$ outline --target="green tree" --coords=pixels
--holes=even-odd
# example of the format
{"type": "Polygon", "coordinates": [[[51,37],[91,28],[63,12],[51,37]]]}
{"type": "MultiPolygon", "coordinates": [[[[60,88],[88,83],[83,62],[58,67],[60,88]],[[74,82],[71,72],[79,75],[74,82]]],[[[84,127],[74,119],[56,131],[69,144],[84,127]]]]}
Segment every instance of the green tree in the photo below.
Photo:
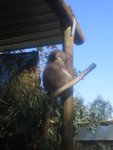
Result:
{"type": "Polygon", "coordinates": [[[84,105],[84,99],[81,97],[75,97],[74,112],[74,127],[76,127],[76,129],[81,126],[86,126],[90,129],[95,129],[96,126],[100,124],[101,121],[105,121],[112,118],[113,107],[112,106],[110,102],[105,100],[100,96],[96,96],[98,97],[91,103],[87,106],[84,105]]]}
{"type": "MultiPolygon", "coordinates": [[[[113,107],[112,106],[109,101],[104,100],[101,96],[97,96],[97,97],[90,105],[86,106],[84,104],[84,99],[81,97],[75,97],[74,112],[74,118],[73,123],[74,131],[74,136],[76,136],[79,131],[78,129],[82,126],[83,127],[87,127],[90,131],[95,132],[95,130],[100,123],[101,121],[105,121],[112,118],[113,107]]],[[[75,145],[77,145],[77,149],[79,146],[79,150],[89,149],[93,150],[98,149],[107,150],[111,150],[111,147],[102,143],[97,143],[99,142],[93,143],[84,147],[84,144],[82,143],[77,143],[75,140],[75,145]]]]}
{"type": "Polygon", "coordinates": [[[38,85],[36,77],[34,71],[29,72],[28,70],[25,70],[19,74],[4,87],[4,89],[2,85],[2,91],[0,94],[0,145],[0,149],[7,150],[11,150],[15,149],[20,150],[24,150],[33,149],[37,148],[37,145],[41,139],[43,135],[43,128],[45,120],[46,114],[50,108],[49,105],[49,99],[45,93],[40,91],[38,85]]]}
{"type": "Polygon", "coordinates": [[[91,103],[90,107],[89,111],[90,109],[91,114],[91,118],[93,118],[97,120],[97,121],[101,121],[111,119],[112,117],[113,108],[110,102],[103,99],[101,95],[100,97],[99,94],[96,99],[91,103]]]}

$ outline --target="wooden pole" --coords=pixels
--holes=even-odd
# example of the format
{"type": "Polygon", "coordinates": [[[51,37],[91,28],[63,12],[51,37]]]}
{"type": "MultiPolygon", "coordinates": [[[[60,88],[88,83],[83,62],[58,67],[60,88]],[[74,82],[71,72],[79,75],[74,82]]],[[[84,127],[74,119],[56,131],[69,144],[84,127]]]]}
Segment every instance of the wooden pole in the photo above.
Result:
{"type": "MultiPolygon", "coordinates": [[[[72,98],[73,93],[73,89],[71,88],[70,90],[66,91],[65,96],[64,102],[64,106],[63,123],[63,134],[62,138],[63,144],[63,150],[71,150],[75,149],[73,147],[73,96],[72,98]]],[[[67,66],[67,70],[73,75],[73,37],[71,35],[71,26],[68,26],[63,28],[63,35],[64,39],[63,44],[63,49],[66,54],[67,54],[68,58],[66,66],[67,66]]]]}

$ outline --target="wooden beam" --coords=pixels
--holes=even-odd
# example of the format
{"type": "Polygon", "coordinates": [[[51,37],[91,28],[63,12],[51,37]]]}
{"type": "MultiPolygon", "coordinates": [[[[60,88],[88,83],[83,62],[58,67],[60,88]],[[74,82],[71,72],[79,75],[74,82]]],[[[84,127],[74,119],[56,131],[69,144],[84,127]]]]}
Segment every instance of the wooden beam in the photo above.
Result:
{"type": "Polygon", "coordinates": [[[75,18],[77,24],[76,25],[76,30],[75,34],[74,39],[73,38],[75,44],[79,45],[83,43],[84,41],[84,37],[79,25],[72,11],[69,6],[67,6],[64,0],[53,0],[55,1],[51,0],[45,0],[52,9],[56,14],[60,20],[62,24],[63,23],[64,25],[68,25],[67,24],[71,26],[73,25],[73,18],[75,18]]]}

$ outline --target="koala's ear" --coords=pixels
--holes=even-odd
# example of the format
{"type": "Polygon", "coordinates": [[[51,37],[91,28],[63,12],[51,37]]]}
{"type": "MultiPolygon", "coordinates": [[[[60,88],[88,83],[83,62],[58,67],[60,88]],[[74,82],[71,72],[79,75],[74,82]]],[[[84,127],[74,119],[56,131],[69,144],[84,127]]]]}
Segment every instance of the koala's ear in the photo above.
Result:
{"type": "Polygon", "coordinates": [[[50,53],[48,57],[48,62],[53,62],[54,61],[56,56],[54,51],[50,52],[50,53]]]}

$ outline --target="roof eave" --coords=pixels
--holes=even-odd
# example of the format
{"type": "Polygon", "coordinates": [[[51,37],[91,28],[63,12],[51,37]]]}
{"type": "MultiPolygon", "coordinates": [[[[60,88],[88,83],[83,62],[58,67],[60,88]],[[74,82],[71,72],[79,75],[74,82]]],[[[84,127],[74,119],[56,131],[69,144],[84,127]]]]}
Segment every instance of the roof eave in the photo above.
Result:
{"type": "Polygon", "coordinates": [[[51,0],[46,0],[46,1],[50,6],[51,8],[56,14],[60,20],[60,22],[64,24],[68,24],[72,26],[73,24],[74,17],[75,19],[77,24],[76,25],[75,35],[74,39],[74,43],[78,45],[82,44],[84,41],[84,37],[81,30],[79,25],[75,17],[74,16],[73,12],[72,11],[69,6],[67,6],[65,2],[63,1],[65,0],[53,0],[55,1],[51,0]]]}

